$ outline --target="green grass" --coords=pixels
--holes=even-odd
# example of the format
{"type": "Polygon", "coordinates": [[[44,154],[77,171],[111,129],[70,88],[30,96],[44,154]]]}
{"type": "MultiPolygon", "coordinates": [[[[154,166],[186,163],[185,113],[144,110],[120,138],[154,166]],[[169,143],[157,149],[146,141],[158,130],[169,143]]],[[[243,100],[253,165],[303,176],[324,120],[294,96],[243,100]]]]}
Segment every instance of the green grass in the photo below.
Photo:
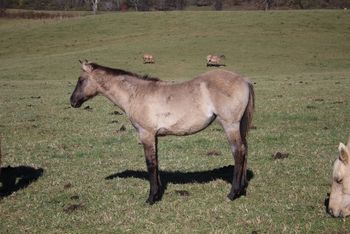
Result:
{"type": "Polygon", "coordinates": [[[108,14],[59,20],[0,20],[0,134],[2,138],[3,166],[43,168],[44,174],[26,187],[0,200],[0,233],[87,233],[149,232],[188,233],[199,232],[236,233],[309,232],[316,233],[345,232],[350,229],[349,219],[334,219],[325,213],[324,201],[330,189],[330,177],[333,161],[337,155],[337,143],[346,141],[350,132],[350,108],[348,88],[350,84],[350,14],[346,11],[187,12],[163,12],[108,14]],[[217,123],[198,134],[185,137],[166,137],[159,140],[160,167],[168,183],[162,201],[151,206],[145,204],[149,186],[144,176],[146,170],[142,147],[138,143],[136,134],[125,115],[112,115],[116,108],[103,97],[97,97],[78,109],[69,108],[69,98],[80,72],[78,60],[86,58],[102,64],[171,80],[187,80],[212,68],[205,67],[205,58],[208,53],[225,54],[226,69],[240,72],[255,82],[256,98],[255,129],[249,133],[249,171],[252,176],[248,189],[248,195],[230,203],[226,197],[231,185],[224,179],[207,180],[203,183],[190,180],[207,177],[234,163],[223,132],[217,123]],[[144,52],[155,54],[155,65],[144,65],[141,58],[144,52]],[[289,158],[274,161],[271,156],[278,151],[289,153],[289,158]],[[134,176],[114,177],[126,171],[131,171],[134,176]],[[209,151],[218,151],[220,156],[207,156],[209,151]],[[189,195],[181,196],[180,190],[188,191],[189,195]],[[123,124],[127,131],[117,131],[123,124]],[[80,205],[74,210],[70,205],[80,205]],[[92,109],[84,110],[88,104],[92,109]]]}

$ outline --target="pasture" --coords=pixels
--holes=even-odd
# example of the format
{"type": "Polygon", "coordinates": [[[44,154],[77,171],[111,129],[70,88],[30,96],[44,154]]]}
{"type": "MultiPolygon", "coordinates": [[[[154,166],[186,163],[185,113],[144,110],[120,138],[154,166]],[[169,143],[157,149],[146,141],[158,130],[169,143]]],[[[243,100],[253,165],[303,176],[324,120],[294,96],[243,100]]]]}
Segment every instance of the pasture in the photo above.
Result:
{"type": "Polygon", "coordinates": [[[177,12],[119,13],[61,19],[30,20],[16,19],[0,19],[0,126],[2,162],[2,182],[0,204],[0,233],[96,233],[141,233],[209,233],[283,233],[346,233],[350,227],[350,219],[335,219],[326,214],[325,201],[329,192],[332,164],[338,153],[338,143],[347,141],[350,131],[350,104],[349,100],[350,72],[350,11],[317,11],[177,12]],[[85,103],[80,109],[71,109],[69,99],[80,72],[79,59],[86,58],[103,65],[120,68],[169,80],[188,80],[203,72],[217,68],[206,67],[207,54],[225,54],[225,69],[235,71],[249,77],[255,83],[256,109],[253,121],[254,127],[248,135],[248,168],[249,184],[246,196],[231,202],[226,196],[230,188],[233,161],[225,135],[220,125],[216,123],[198,134],[184,137],[161,137],[158,144],[161,176],[166,188],[162,201],[150,206],[145,202],[149,187],[143,150],[127,117],[102,96],[85,103]],[[145,52],[155,55],[156,64],[143,64],[142,56],[145,52]],[[271,156],[279,152],[288,156],[282,159],[271,156]]]}

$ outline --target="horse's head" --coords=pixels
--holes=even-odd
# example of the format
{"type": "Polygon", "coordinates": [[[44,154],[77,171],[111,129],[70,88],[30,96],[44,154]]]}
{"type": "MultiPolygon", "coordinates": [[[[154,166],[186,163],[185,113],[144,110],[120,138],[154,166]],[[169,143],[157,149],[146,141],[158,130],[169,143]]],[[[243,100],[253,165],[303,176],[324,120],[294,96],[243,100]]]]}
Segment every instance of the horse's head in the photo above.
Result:
{"type": "Polygon", "coordinates": [[[212,57],[212,55],[210,53],[208,56],[207,54],[206,60],[207,58],[207,62],[211,62],[210,61],[212,57]]]}
{"type": "Polygon", "coordinates": [[[350,137],[346,146],[342,143],[339,144],[339,156],[334,163],[332,178],[332,184],[330,197],[329,204],[329,211],[332,216],[337,217],[344,217],[350,215],[350,137]]]}
{"type": "Polygon", "coordinates": [[[78,79],[76,86],[70,98],[71,106],[75,108],[77,108],[81,106],[84,102],[97,95],[98,88],[98,84],[94,77],[93,71],[94,71],[93,65],[86,60],[84,62],[80,61],[82,68],[82,72],[78,79]]]}

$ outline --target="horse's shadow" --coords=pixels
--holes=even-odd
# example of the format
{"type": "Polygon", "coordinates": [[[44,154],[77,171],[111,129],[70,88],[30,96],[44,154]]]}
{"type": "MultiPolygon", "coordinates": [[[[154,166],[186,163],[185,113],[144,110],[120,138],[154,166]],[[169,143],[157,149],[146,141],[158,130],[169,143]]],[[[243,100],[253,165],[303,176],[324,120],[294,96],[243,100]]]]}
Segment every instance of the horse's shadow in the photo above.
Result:
{"type": "MultiPolygon", "coordinates": [[[[160,175],[161,181],[163,187],[161,197],[164,193],[169,183],[177,184],[198,183],[208,183],[215,180],[219,179],[231,184],[233,179],[234,166],[230,165],[231,166],[226,166],[210,170],[194,172],[169,171],[160,171],[160,175]]],[[[133,170],[126,170],[119,173],[112,174],[105,178],[107,180],[118,178],[140,178],[138,179],[148,180],[149,176],[147,171],[133,170]]],[[[247,178],[249,182],[254,176],[254,173],[248,169],[247,172],[247,178]]]]}
{"type": "Polygon", "coordinates": [[[0,177],[0,181],[2,185],[0,188],[0,199],[4,197],[6,197],[19,190],[25,188],[42,176],[44,170],[41,168],[36,169],[32,167],[26,166],[21,166],[15,167],[7,166],[9,167],[5,167],[1,168],[0,177]]]}

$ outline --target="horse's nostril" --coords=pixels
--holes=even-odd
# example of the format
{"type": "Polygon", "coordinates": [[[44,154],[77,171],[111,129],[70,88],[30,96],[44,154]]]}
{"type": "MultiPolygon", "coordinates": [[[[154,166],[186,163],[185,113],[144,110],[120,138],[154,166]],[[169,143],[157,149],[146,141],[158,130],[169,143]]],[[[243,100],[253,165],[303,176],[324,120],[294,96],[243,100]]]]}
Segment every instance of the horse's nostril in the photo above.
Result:
{"type": "Polygon", "coordinates": [[[333,210],[330,208],[328,208],[328,211],[331,216],[334,216],[333,210]]]}
{"type": "Polygon", "coordinates": [[[76,103],[73,101],[71,101],[71,106],[74,107],[76,106],[76,103]]]}
{"type": "Polygon", "coordinates": [[[73,108],[77,108],[81,106],[80,105],[78,102],[74,101],[73,102],[72,100],[71,105],[73,108]]]}

